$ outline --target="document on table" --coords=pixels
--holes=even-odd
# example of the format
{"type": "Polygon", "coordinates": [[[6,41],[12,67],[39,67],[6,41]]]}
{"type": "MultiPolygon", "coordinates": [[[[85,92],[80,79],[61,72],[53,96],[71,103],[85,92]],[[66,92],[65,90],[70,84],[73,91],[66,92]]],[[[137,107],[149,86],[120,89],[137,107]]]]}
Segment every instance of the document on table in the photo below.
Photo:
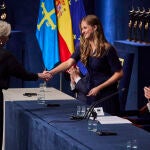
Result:
{"type": "Polygon", "coordinates": [[[100,116],[102,117],[97,117],[97,120],[102,124],[128,124],[126,123],[130,124],[132,123],[128,120],[123,118],[121,118],[117,116],[100,116]]]}

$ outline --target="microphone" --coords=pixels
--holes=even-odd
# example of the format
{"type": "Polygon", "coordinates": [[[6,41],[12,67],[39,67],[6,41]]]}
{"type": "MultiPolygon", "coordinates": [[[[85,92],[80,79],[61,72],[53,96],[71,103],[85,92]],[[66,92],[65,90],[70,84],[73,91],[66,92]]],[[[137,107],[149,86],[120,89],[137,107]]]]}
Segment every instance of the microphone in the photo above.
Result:
{"type": "MultiPolygon", "coordinates": [[[[87,116],[86,118],[84,114],[84,116],[73,115],[69,118],[72,120],[83,120],[87,118],[87,116]]],[[[92,111],[91,113],[93,118],[94,116],[94,121],[96,119],[97,115],[96,111],[92,111]]]]}
{"type": "Polygon", "coordinates": [[[80,120],[89,119],[89,118],[91,115],[91,113],[94,118],[94,120],[97,116],[97,114],[94,110],[94,107],[99,104],[110,99],[111,98],[121,92],[123,92],[127,89],[123,88],[122,89],[117,91],[117,92],[112,93],[112,94],[105,97],[97,101],[91,105],[87,112],[86,112],[84,116],[79,116],[75,115],[71,116],[71,119],[74,120],[80,120]]]}
{"type": "Polygon", "coordinates": [[[85,118],[89,119],[89,118],[92,113],[92,111],[93,111],[95,106],[105,101],[110,99],[112,97],[120,93],[120,92],[124,92],[125,90],[125,88],[121,88],[123,89],[117,91],[117,92],[112,93],[112,94],[105,97],[99,100],[92,104],[88,111],[87,110],[87,114],[86,112],[84,118],[87,119],[85,118]]]}

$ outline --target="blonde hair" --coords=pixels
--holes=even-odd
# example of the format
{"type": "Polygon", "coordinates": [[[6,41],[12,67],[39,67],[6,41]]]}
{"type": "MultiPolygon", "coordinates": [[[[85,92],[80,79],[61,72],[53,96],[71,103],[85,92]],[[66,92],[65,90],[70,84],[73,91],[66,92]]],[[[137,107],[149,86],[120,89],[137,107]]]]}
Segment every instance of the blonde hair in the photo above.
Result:
{"type": "Polygon", "coordinates": [[[0,20],[0,36],[9,36],[11,31],[11,25],[8,23],[4,21],[0,20]]]}
{"type": "MultiPolygon", "coordinates": [[[[101,23],[97,16],[93,15],[87,15],[87,16],[83,18],[80,24],[80,31],[81,29],[81,25],[82,21],[85,21],[88,25],[93,26],[97,25],[95,26],[97,26],[96,32],[95,30],[93,34],[94,40],[94,42],[96,46],[95,54],[94,52],[93,56],[96,57],[102,57],[106,52],[108,48],[106,45],[109,45],[106,43],[108,43],[105,37],[101,23]]],[[[82,34],[81,33],[80,42],[81,58],[81,63],[82,61],[85,65],[87,64],[87,60],[88,56],[92,55],[91,54],[91,47],[87,38],[86,40],[82,34]]]]}

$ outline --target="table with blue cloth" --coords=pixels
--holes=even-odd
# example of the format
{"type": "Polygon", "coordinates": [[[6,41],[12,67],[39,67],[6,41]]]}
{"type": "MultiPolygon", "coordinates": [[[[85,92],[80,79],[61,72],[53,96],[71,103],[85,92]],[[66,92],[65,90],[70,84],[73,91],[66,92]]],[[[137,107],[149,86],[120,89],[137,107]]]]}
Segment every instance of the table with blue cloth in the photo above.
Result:
{"type": "Polygon", "coordinates": [[[26,101],[6,101],[5,104],[5,150],[109,150],[125,150],[126,148],[127,141],[137,139],[138,149],[143,150],[149,150],[150,146],[150,142],[149,141],[150,137],[149,133],[130,124],[99,124],[99,128],[102,130],[107,130],[112,131],[118,134],[114,136],[100,136],[95,133],[88,130],[88,120],[79,120],[81,121],[74,120],[70,120],[70,116],[72,113],[76,113],[76,109],[78,105],[82,105],[82,103],[77,100],[53,99],[55,100],[47,100],[45,104],[49,104],[49,108],[47,105],[42,105],[38,104],[36,100],[26,101]],[[55,106],[54,104],[60,104],[55,106]]]}

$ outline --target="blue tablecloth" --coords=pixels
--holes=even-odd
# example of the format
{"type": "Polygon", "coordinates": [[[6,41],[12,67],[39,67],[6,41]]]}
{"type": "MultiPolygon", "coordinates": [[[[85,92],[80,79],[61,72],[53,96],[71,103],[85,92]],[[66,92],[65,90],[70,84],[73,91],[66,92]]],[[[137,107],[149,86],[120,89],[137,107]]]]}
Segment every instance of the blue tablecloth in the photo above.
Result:
{"type": "Polygon", "coordinates": [[[109,150],[125,150],[127,141],[134,139],[138,140],[138,149],[143,150],[149,150],[150,146],[150,142],[149,141],[150,137],[149,133],[143,130],[129,124],[100,125],[99,128],[116,132],[118,136],[100,136],[93,132],[88,131],[87,126],[87,120],[77,121],[70,120],[69,116],[73,113],[75,113],[77,105],[82,104],[76,100],[56,100],[54,101],[47,101],[52,104],[56,103],[61,105],[58,107],[48,107],[37,104],[36,101],[10,102],[6,102],[6,123],[5,146],[5,150],[109,150]]]}

